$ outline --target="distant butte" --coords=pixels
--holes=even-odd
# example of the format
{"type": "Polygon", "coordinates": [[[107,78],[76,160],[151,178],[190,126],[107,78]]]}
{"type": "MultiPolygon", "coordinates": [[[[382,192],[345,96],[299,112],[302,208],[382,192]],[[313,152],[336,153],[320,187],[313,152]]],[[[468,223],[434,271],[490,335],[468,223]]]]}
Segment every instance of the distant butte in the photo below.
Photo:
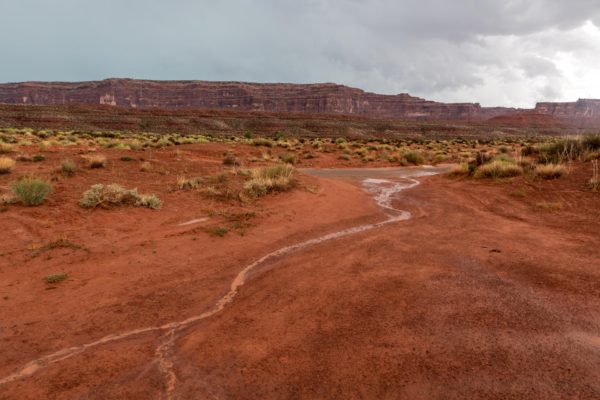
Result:
{"type": "Polygon", "coordinates": [[[582,126],[600,126],[600,100],[586,99],[564,103],[538,103],[533,110],[499,107],[482,107],[477,103],[445,103],[430,101],[406,94],[390,95],[376,94],[334,83],[316,84],[257,83],[194,81],[157,81],[126,79],[108,79],[100,81],[70,83],[58,82],[32,82],[0,84],[0,103],[8,104],[37,105],[87,104],[96,105],[107,105],[130,108],[191,109],[225,109],[243,111],[253,111],[338,114],[383,119],[410,120],[441,120],[468,121],[487,120],[510,115],[532,114],[552,117],[558,120],[582,126]]]}

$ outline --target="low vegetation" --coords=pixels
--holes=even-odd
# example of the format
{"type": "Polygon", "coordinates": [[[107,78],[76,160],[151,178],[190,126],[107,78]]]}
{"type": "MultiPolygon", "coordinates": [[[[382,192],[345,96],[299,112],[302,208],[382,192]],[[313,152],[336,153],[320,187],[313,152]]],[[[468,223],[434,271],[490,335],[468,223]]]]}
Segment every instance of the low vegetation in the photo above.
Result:
{"type": "Polygon", "coordinates": [[[111,208],[117,206],[124,206],[126,205],[142,207],[147,207],[153,209],[159,209],[162,204],[159,198],[154,195],[140,195],[136,189],[126,189],[117,184],[110,184],[106,185],[100,184],[96,184],[83,194],[83,197],[80,201],[80,205],[85,208],[93,208],[97,207],[106,208],[111,208]]]}
{"type": "Polygon", "coordinates": [[[89,157],[88,158],[88,163],[89,167],[93,169],[99,168],[103,168],[107,165],[107,160],[106,156],[102,155],[94,155],[89,157]]]}
{"type": "Polygon", "coordinates": [[[60,273],[62,274],[57,274],[49,275],[44,278],[44,281],[49,284],[53,284],[62,282],[68,278],[68,274],[64,273],[60,273]]]}
{"type": "Polygon", "coordinates": [[[523,174],[523,168],[518,165],[513,161],[505,159],[496,159],[488,163],[480,166],[475,170],[474,176],[477,178],[505,178],[518,176],[523,174]]]}
{"type": "Polygon", "coordinates": [[[27,206],[36,206],[42,204],[47,196],[52,192],[52,186],[44,180],[33,176],[27,176],[12,184],[11,188],[18,200],[23,204],[27,206]]]}
{"type": "Polygon", "coordinates": [[[600,173],[598,163],[598,161],[596,160],[592,162],[592,177],[588,182],[588,187],[593,191],[600,191],[600,173]]]}
{"type": "Polygon", "coordinates": [[[566,167],[561,164],[556,164],[550,163],[548,164],[539,164],[535,166],[534,172],[535,176],[544,179],[554,179],[559,178],[566,175],[568,171],[566,167]]]}
{"type": "Polygon", "coordinates": [[[6,157],[0,157],[0,174],[6,174],[10,173],[13,169],[16,163],[13,159],[6,157]]]}
{"type": "Polygon", "coordinates": [[[61,163],[61,171],[63,175],[71,176],[75,174],[77,167],[75,163],[71,160],[63,160],[61,163]]]}
{"type": "Polygon", "coordinates": [[[249,170],[248,173],[249,179],[244,183],[244,188],[248,194],[255,196],[263,196],[271,192],[281,191],[285,191],[291,188],[294,182],[293,177],[294,171],[294,167],[288,164],[279,164],[273,166],[253,169],[249,170]]]}

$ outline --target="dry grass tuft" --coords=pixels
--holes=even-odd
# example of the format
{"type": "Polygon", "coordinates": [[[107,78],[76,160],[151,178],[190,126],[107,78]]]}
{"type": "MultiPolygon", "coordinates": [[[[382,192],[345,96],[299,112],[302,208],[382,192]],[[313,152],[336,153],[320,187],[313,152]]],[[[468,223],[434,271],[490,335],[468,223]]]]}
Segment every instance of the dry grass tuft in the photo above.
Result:
{"type": "Polygon", "coordinates": [[[244,184],[244,188],[248,194],[256,196],[262,196],[272,192],[281,191],[285,191],[291,188],[294,183],[293,177],[294,167],[288,164],[281,164],[273,166],[248,170],[249,176],[249,180],[244,184]]]}
{"type": "Polygon", "coordinates": [[[153,209],[159,209],[162,204],[159,198],[154,195],[140,195],[136,189],[126,189],[117,184],[112,184],[106,185],[100,184],[96,184],[83,194],[83,198],[81,199],[79,204],[83,207],[88,208],[102,207],[103,208],[110,208],[116,206],[129,205],[143,207],[147,207],[153,209]]]}
{"type": "Polygon", "coordinates": [[[88,157],[89,168],[103,168],[107,165],[107,160],[106,156],[102,155],[95,155],[88,157]]]}
{"type": "Polygon", "coordinates": [[[600,175],[598,163],[598,160],[594,160],[592,163],[592,177],[588,182],[588,187],[593,191],[600,191],[600,175]]]}
{"type": "Polygon", "coordinates": [[[176,187],[179,190],[186,190],[197,189],[201,187],[204,182],[204,178],[200,177],[186,178],[185,176],[181,176],[177,178],[177,182],[176,187]]]}
{"type": "Polygon", "coordinates": [[[15,183],[12,184],[12,191],[21,202],[23,204],[29,206],[36,206],[43,203],[47,195],[51,193],[52,187],[49,183],[39,178],[31,176],[20,179],[15,183]]]}
{"type": "Polygon", "coordinates": [[[0,154],[5,154],[12,153],[14,150],[14,146],[10,144],[6,143],[0,143],[0,154]]]}
{"type": "Polygon", "coordinates": [[[469,175],[470,171],[468,163],[460,163],[462,164],[458,164],[454,165],[448,173],[448,176],[453,177],[465,176],[469,175]]]}
{"type": "Polygon", "coordinates": [[[474,176],[477,178],[502,178],[513,177],[518,176],[523,174],[523,168],[513,162],[505,160],[495,160],[487,164],[481,165],[475,172],[474,176]]]}
{"type": "Polygon", "coordinates": [[[0,174],[6,174],[10,173],[13,169],[16,163],[13,159],[6,157],[0,157],[0,174]]]}
{"type": "Polygon", "coordinates": [[[535,176],[544,179],[554,179],[559,178],[566,175],[568,172],[567,168],[563,165],[559,164],[548,163],[550,164],[540,164],[536,166],[534,172],[535,176]]]}

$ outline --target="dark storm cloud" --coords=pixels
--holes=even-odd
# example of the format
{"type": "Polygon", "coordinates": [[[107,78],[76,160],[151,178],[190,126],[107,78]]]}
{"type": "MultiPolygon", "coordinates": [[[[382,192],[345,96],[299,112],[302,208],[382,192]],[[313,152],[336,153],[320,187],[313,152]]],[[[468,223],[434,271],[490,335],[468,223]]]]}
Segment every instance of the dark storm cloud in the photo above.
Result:
{"type": "Polygon", "coordinates": [[[0,0],[0,52],[3,56],[0,71],[0,81],[47,80],[88,80],[114,76],[159,79],[190,79],[311,82],[333,81],[385,93],[409,92],[419,96],[448,101],[480,101],[486,104],[529,104],[535,100],[552,100],[574,95],[581,87],[590,92],[600,90],[598,81],[592,82],[575,72],[575,68],[595,68],[599,60],[598,25],[600,21],[600,5],[597,0],[513,0],[509,1],[485,0],[305,0],[249,0],[213,1],[105,0],[101,2],[76,0],[0,0]]]}

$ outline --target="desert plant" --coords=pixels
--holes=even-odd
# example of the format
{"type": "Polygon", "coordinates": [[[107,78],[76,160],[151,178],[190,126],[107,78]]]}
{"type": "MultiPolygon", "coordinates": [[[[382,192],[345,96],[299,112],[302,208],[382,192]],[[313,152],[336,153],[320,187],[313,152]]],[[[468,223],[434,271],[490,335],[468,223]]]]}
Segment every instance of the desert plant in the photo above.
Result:
{"type": "Polygon", "coordinates": [[[92,208],[96,207],[109,208],[114,206],[129,205],[144,207],[155,209],[160,208],[161,204],[160,200],[154,195],[140,195],[136,189],[126,189],[117,184],[110,184],[106,185],[100,184],[96,184],[84,193],[82,198],[79,203],[83,208],[92,208]]]}
{"type": "Polygon", "coordinates": [[[133,158],[129,156],[124,156],[120,158],[120,160],[126,162],[133,161],[133,158]]]}
{"type": "Polygon", "coordinates": [[[211,236],[224,237],[229,231],[230,230],[226,227],[215,227],[211,228],[207,228],[207,231],[211,236]]]}
{"type": "Polygon", "coordinates": [[[550,164],[538,164],[535,168],[534,172],[535,176],[539,177],[543,179],[555,179],[563,176],[567,174],[567,169],[564,165],[558,164],[548,163],[550,164]]]}
{"type": "Polygon", "coordinates": [[[223,165],[230,166],[238,166],[241,164],[233,154],[228,154],[224,157],[223,161],[223,165]]]}
{"type": "Polygon", "coordinates": [[[273,166],[253,169],[249,170],[249,180],[244,184],[244,188],[249,195],[262,196],[270,192],[288,190],[293,184],[293,178],[294,168],[288,164],[281,164],[273,166]]]}
{"type": "Polygon", "coordinates": [[[63,273],[60,274],[55,274],[46,276],[44,279],[46,283],[52,284],[61,282],[67,279],[69,274],[63,273]]]}
{"type": "Polygon", "coordinates": [[[493,178],[499,178],[512,177],[520,175],[523,173],[523,168],[513,162],[502,160],[497,160],[492,161],[477,168],[474,175],[477,178],[482,178],[486,177],[493,178]]]}
{"type": "Polygon", "coordinates": [[[177,183],[176,185],[178,190],[184,190],[197,189],[203,184],[204,180],[202,177],[198,177],[188,178],[181,176],[177,178],[177,183]]]}
{"type": "Polygon", "coordinates": [[[151,170],[152,169],[152,165],[148,162],[142,162],[140,166],[140,171],[145,172],[147,172],[151,170]]]}
{"type": "Polygon", "coordinates": [[[103,168],[106,166],[107,160],[106,156],[102,155],[93,155],[88,158],[89,167],[93,169],[98,168],[103,168]]]}
{"type": "Polygon", "coordinates": [[[10,144],[6,143],[0,143],[0,154],[4,154],[11,153],[14,151],[14,146],[10,144]]]}
{"type": "Polygon", "coordinates": [[[468,163],[460,163],[462,164],[457,164],[452,166],[452,167],[448,173],[448,175],[452,177],[465,176],[470,174],[470,168],[468,163]]]}
{"type": "Polygon", "coordinates": [[[263,146],[271,148],[275,146],[275,143],[271,140],[264,138],[256,138],[252,140],[252,144],[256,146],[263,146]]]}
{"type": "Polygon", "coordinates": [[[283,162],[290,164],[294,164],[297,162],[297,158],[296,155],[290,153],[284,152],[279,154],[279,159],[283,162]]]}
{"type": "Polygon", "coordinates": [[[41,162],[45,160],[45,156],[40,154],[36,155],[34,155],[32,159],[35,162],[41,162]]]}
{"type": "Polygon", "coordinates": [[[76,171],[77,168],[76,165],[73,161],[69,160],[63,160],[61,163],[61,172],[65,175],[73,175],[76,171]]]}
{"type": "Polygon", "coordinates": [[[11,172],[14,167],[16,163],[13,159],[6,157],[0,157],[0,174],[7,174],[11,172]]]}
{"type": "Polygon", "coordinates": [[[12,184],[11,188],[13,192],[22,204],[29,206],[34,206],[42,204],[47,196],[52,190],[52,186],[47,182],[39,178],[27,176],[12,184]]]}
{"type": "Polygon", "coordinates": [[[411,150],[412,151],[408,151],[403,154],[404,160],[405,158],[407,162],[415,165],[419,165],[424,163],[425,161],[424,157],[422,155],[419,151],[415,151],[411,150]]]}

